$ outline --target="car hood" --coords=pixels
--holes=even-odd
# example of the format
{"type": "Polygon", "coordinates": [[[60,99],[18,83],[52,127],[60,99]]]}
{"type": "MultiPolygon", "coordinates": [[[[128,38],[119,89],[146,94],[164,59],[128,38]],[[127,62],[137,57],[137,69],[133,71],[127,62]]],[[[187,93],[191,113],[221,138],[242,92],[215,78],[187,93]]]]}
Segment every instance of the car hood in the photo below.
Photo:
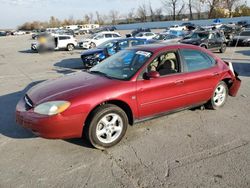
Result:
{"type": "Polygon", "coordinates": [[[37,85],[32,88],[26,93],[35,105],[45,102],[49,101],[58,100],[67,100],[71,101],[73,99],[78,96],[83,96],[89,93],[95,92],[98,88],[99,89],[110,86],[111,85],[118,81],[107,78],[103,76],[100,76],[96,74],[92,74],[85,72],[80,72],[74,74],[63,76],[65,77],[58,78],[53,80],[49,80],[37,85]]]}
{"type": "Polygon", "coordinates": [[[101,48],[96,48],[94,49],[86,50],[81,53],[81,55],[89,55],[103,52],[103,49],[101,48]]]}

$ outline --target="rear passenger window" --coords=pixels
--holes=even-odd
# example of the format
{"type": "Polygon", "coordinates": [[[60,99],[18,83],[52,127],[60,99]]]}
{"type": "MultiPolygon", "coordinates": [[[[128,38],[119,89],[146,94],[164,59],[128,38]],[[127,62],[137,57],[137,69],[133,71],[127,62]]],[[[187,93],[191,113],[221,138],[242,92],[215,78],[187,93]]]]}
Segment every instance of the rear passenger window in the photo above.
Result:
{"type": "Polygon", "coordinates": [[[120,36],[116,34],[112,34],[113,37],[116,38],[120,36]]]}
{"type": "Polygon", "coordinates": [[[105,38],[112,38],[112,34],[105,34],[105,38]]]}
{"type": "Polygon", "coordinates": [[[61,36],[60,35],[59,40],[66,40],[71,38],[66,36],[65,36],[61,36]]]}
{"type": "Polygon", "coordinates": [[[208,57],[205,53],[199,51],[193,50],[181,50],[181,54],[182,54],[184,60],[185,60],[188,72],[196,71],[206,69],[214,66],[215,65],[215,61],[212,57],[208,57]]]}

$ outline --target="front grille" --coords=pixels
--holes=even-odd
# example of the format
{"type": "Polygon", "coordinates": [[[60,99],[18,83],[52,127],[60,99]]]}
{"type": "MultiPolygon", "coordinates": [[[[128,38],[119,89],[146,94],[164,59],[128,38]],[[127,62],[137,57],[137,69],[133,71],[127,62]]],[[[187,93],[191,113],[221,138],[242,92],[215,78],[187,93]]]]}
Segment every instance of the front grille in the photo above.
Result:
{"type": "Polygon", "coordinates": [[[25,95],[24,97],[25,105],[26,110],[28,110],[32,108],[33,108],[33,104],[32,100],[27,96],[29,95],[25,95]]]}
{"type": "Polygon", "coordinates": [[[81,56],[83,63],[86,65],[84,66],[91,67],[97,64],[98,63],[98,59],[96,58],[92,55],[87,55],[85,56],[83,55],[81,56]]]}

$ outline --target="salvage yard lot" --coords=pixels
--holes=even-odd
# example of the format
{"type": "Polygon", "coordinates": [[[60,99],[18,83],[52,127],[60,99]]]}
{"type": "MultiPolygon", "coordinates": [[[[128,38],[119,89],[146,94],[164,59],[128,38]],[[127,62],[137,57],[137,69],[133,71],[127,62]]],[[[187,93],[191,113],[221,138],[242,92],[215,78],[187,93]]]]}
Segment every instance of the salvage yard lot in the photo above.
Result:
{"type": "Polygon", "coordinates": [[[0,38],[0,163],[0,187],[127,187],[250,187],[250,53],[250,47],[228,48],[224,54],[216,53],[228,61],[233,56],[232,62],[235,68],[239,73],[242,80],[242,85],[236,98],[230,97],[225,106],[217,111],[207,110],[188,110],[135,125],[129,128],[125,137],[118,145],[105,151],[101,151],[93,148],[85,141],[80,139],[62,140],[49,140],[37,137],[28,131],[15,124],[15,107],[17,102],[30,87],[45,80],[59,77],[82,70],[80,55],[81,50],[77,48],[74,52],[61,51],[45,54],[32,53],[30,49],[31,37],[27,36],[5,37],[0,38]]]}

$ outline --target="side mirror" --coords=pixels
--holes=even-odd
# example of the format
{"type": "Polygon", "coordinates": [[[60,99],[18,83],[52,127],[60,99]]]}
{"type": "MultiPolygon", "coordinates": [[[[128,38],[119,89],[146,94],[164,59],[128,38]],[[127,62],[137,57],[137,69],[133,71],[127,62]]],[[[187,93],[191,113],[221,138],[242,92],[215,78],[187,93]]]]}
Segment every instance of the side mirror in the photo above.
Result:
{"type": "Polygon", "coordinates": [[[146,80],[153,79],[161,77],[160,76],[159,72],[155,71],[151,71],[147,73],[144,73],[144,79],[148,79],[146,80]]]}

